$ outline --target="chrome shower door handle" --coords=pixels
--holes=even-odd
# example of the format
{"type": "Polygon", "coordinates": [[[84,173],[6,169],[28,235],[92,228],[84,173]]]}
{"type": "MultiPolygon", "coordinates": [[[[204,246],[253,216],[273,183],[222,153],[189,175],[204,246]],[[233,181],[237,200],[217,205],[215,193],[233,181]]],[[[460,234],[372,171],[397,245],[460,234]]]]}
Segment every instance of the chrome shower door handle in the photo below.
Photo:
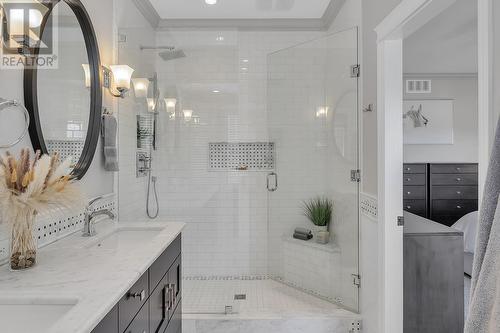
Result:
{"type": "Polygon", "coordinates": [[[268,191],[273,192],[277,190],[278,188],[278,175],[274,172],[272,172],[267,175],[267,187],[268,191]],[[271,178],[273,178],[275,184],[271,185],[271,178]]]}

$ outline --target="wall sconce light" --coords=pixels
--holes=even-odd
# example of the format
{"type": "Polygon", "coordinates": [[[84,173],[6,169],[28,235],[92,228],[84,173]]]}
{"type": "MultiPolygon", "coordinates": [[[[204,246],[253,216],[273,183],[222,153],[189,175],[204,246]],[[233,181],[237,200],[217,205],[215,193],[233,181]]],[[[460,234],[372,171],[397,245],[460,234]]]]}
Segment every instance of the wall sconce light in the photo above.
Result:
{"type": "Polygon", "coordinates": [[[319,118],[326,118],[328,115],[329,108],[327,107],[318,107],[316,113],[316,117],[319,118]]]}
{"type": "Polygon", "coordinates": [[[150,81],[149,79],[145,78],[136,78],[131,80],[134,86],[135,97],[138,98],[145,98],[147,97],[150,81]]]}
{"type": "Polygon", "coordinates": [[[85,87],[88,88],[91,86],[90,73],[90,69],[89,64],[82,64],[82,67],[84,71],[85,79],[85,87]]]}
{"type": "Polygon", "coordinates": [[[189,122],[190,121],[191,121],[193,114],[193,110],[183,110],[184,117],[185,121],[189,122]]]}
{"type": "Polygon", "coordinates": [[[104,87],[108,88],[110,92],[113,96],[118,97],[124,98],[126,93],[129,91],[130,87],[131,78],[134,71],[132,68],[127,65],[111,65],[108,67],[103,65],[104,77],[104,87]]]}
{"type": "Polygon", "coordinates": [[[175,98],[166,98],[164,99],[167,113],[173,114],[175,117],[175,112],[177,101],[177,99],[175,98]]]}
{"type": "Polygon", "coordinates": [[[177,103],[177,99],[175,98],[166,98],[164,99],[167,109],[173,109],[171,108],[175,109],[177,103]]]}

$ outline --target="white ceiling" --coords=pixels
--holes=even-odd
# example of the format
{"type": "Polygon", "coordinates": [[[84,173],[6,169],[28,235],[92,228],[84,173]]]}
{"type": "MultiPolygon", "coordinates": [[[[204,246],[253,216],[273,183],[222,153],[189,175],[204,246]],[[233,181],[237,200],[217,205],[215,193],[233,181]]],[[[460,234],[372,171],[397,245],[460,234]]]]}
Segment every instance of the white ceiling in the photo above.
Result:
{"type": "Polygon", "coordinates": [[[328,6],[331,0],[218,0],[216,5],[207,5],[204,0],[150,0],[151,4],[157,12],[161,19],[317,19],[322,17],[328,6]]]}
{"type": "Polygon", "coordinates": [[[477,45],[478,34],[477,27],[477,0],[457,0],[457,2],[422,28],[409,37],[404,42],[404,71],[407,73],[436,73],[440,74],[459,73],[477,73],[477,54],[478,50],[477,45]]]}

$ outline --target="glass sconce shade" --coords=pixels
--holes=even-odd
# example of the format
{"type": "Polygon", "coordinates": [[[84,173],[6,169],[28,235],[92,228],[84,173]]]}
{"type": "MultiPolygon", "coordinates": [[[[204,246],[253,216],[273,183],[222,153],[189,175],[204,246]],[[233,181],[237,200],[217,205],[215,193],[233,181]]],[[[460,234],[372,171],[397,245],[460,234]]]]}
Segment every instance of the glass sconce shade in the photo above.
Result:
{"type": "Polygon", "coordinates": [[[136,79],[132,79],[133,84],[136,98],[146,98],[148,93],[148,90],[150,82],[149,79],[143,78],[134,78],[136,79]]]}
{"type": "Polygon", "coordinates": [[[177,99],[175,98],[165,98],[164,100],[168,111],[172,110],[170,109],[175,109],[177,103],[177,99]]]}
{"type": "Polygon", "coordinates": [[[118,91],[127,91],[130,89],[130,85],[131,77],[134,71],[134,69],[133,69],[127,65],[113,65],[109,66],[111,71],[113,75],[114,85],[118,91]]]}
{"type": "Polygon", "coordinates": [[[150,112],[154,112],[156,107],[155,99],[153,98],[147,98],[147,103],[148,111],[150,112]]]}
{"type": "Polygon", "coordinates": [[[184,118],[186,121],[190,121],[192,118],[193,114],[193,110],[183,110],[184,118]]]}

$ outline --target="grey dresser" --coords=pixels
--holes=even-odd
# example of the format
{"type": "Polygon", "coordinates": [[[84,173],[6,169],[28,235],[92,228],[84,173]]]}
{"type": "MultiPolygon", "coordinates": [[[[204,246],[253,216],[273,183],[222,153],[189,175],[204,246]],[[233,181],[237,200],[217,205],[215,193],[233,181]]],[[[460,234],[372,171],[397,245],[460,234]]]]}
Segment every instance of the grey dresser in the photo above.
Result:
{"type": "Polygon", "coordinates": [[[464,256],[463,233],[459,231],[442,225],[410,213],[405,212],[404,237],[403,241],[404,249],[404,333],[462,333],[464,322],[464,278],[463,261],[464,256]]]}
{"type": "Polygon", "coordinates": [[[422,217],[424,217],[448,226],[453,225],[458,219],[467,214],[478,209],[478,165],[467,163],[455,164],[433,163],[429,164],[425,163],[416,163],[412,164],[404,164],[403,173],[403,206],[404,210],[422,217]]]}

